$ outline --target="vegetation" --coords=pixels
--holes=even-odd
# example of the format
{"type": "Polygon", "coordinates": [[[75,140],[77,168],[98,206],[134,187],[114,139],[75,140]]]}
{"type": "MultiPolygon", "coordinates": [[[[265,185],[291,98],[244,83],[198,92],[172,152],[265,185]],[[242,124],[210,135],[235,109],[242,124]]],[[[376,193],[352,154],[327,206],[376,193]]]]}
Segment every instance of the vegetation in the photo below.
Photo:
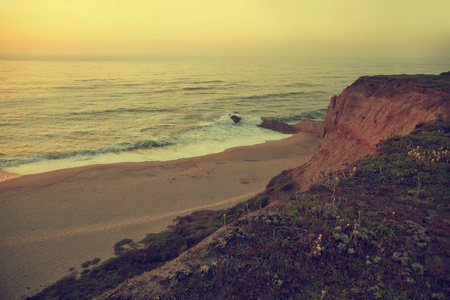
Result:
{"type": "Polygon", "coordinates": [[[123,290],[120,299],[146,299],[159,297],[163,299],[216,299],[233,297],[241,299],[445,299],[450,293],[449,259],[450,209],[450,123],[441,121],[423,125],[408,136],[392,138],[379,144],[377,153],[367,157],[341,171],[336,172],[304,193],[295,193],[288,182],[274,182],[266,193],[226,211],[215,212],[205,211],[176,219],[177,223],[164,232],[150,235],[140,243],[146,246],[141,249],[131,249],[82,275],[70,275],[37,295],[33,299],[55,299],[88,298],[116,286],[125,279],[157,267],[198,243],[226,223],[221,233],[204,243],[201,249],[189,255],[189,259],[179,262],[182,266],[170,274],[161,274],[151,282],[136,282],[123,290]],[[267,194],[273,190],[275,185],[284,189],[289,201],[268,204],[267,194]]]}
{"type": "Polygon", "coordinates": [[[198,211],[183,217],[177,217],[174,224],[161,233],[149,234],[141,241],[137,243],[130,239],[124,239],[118,242],[114,246],[116,257],[107,260],[92,269],[86,269],[99,263],[100,259],[96,258],[91,261],[87,261],[82,264],[83,271],[80,275],[74,268],[69,269],[70,274],[29,299],[87,299],[99,295],[126,280],[147,271],[154,269],[175,258],[181,253],[195,245],[224,225],[234,222],[245,214],[265,207],[268,203],[266,196],[260,196],[237,205],[227,210],[213,211],[198,211]]]}
{"type": "Polygon", "coordinates": [[[450,75],[449,71],[438,75],[426,75],[422,74],[414,75],[387,75],[371,76],[371,78],[385,79],[390,80],[401,80],[403,79],[414,83],[415,86],[420,87],[427,88],[446,89],[450,88],[450,83],[448,79],[450,75]]]}
{"type": "MultiPolygon", "coordinates": [[[[82,263],[81,266],[81,267],[85,269],[86,268],[87,268],[92,265],[93,266],[98,264],[101,260],[100,258],[95,258],[91,261],[89,260],[82,263]]],[[[75,270],[74,268],[70,268],[69,271],[70,272],[74,272],[75,270]]]]}

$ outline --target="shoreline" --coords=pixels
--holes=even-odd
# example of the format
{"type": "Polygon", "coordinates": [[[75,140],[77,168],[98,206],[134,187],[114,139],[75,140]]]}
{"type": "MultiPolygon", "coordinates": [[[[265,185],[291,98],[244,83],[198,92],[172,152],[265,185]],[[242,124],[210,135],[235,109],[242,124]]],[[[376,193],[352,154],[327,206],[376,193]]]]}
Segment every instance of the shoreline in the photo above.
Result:
{"type": "Polygon", "coordinates": [[[149,233],[159,232],[167,228],[175,217],[185,215],[201,209],[223,209],[250,198],[263,191],[270,179],[284,170],[291,169],[307,162],[318,144],[318,139],[309,133],[298,133],[284,140],[267,142],[263,144],[233,148],[215,154],[164,162],[120,163],[88,166],[23,176],[0,183],[0,298],[16,299],[23,295],[30,296],[68,274],[68,269],[73,267],[81,272],[80,263],[98,257],[103,261],[113,256],[113,244],[125,238],[130,238],[138,242],[149,233]]]}
{"type": "Polygon", "coordinates": [[[264,143],[247,146],[232,147],[221,152],[200,156],[183,158],[174,160],[164,161],[125,162],[105,164],[94,164],[70,168],[66,168],[40,173],[23,175],[4,171],[0,168],[0,193],[13,189],[18,188],[45,186],[54,184],[86,171],[95,170],[100,170],[112,168],[117,168],[128,171],[139,171],[148,168],[161,166],[170,167],[188,163],[196,163],[209,162],[219,160],[241,161],[250,160],[269,160],[283,157],[287,155],[289,151],[284,147],[295,145],[298,141],[303,139],[310,134],[305,132],[300,132],[282,140],[268,141],[264,143]],[[259,153],[251,153],[251,151],[260,151],[264,151],[259,153]]]}

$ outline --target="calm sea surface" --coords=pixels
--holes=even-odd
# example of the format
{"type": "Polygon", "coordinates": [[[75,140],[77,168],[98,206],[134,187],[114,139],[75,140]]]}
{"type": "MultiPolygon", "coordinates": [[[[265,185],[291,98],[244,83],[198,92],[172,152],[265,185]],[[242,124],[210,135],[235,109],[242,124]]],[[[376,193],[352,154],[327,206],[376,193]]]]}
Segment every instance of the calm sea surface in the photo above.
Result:
{"type": "Polygon", "coordinates": [[[231,147],[256,144],[288,137],[256,126],[264,119],[275,119],[294,124],[306,117],[318,121],[323,120],[331,96],[338,94],[360,76],[386,74],[438,74],[448,70],[447,64],[420,62],[364,61],[352,60],[338,61],[306,60],[289,58],[257,59],[236,59],[191,58],[187,59],[164,59],[140,61],[0,61],[0,169],[21,174],[28,174],[84,165],[102,163],[170,160],[219,152],[231,147]],[[243,120],[237,124],[228,118],[228,114],[238,112],[243,120]]]}

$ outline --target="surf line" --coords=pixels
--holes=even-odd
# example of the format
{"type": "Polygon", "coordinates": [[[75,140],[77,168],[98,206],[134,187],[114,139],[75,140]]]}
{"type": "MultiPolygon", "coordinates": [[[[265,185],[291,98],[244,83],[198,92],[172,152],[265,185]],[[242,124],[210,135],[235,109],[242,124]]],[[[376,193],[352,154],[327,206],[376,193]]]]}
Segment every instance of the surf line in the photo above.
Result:
{"type": "Polygon", "coordinates": [[[256,192],[252,192],[242,195],[226,199],[222,201],[214,203],[186,209],[173,211],[168,213],[155,216],[146,216],[138,218],[131,218],[120,221],[111,221],[78,227],[48,231],[45,231],[37,235],[30,236],[8,237],[5,236],[0,238],[0,246],[7,246],[7,247],[26,244],[36,242],[40,242],[57,239],[67,238],[80,235],[96,233],[111,230],[148,223],[160,220],[169,217],[179,216],[191,212],[216,207],[221,205],[233,203],[249,199],[257,195],[260,191],[256,192]]]}

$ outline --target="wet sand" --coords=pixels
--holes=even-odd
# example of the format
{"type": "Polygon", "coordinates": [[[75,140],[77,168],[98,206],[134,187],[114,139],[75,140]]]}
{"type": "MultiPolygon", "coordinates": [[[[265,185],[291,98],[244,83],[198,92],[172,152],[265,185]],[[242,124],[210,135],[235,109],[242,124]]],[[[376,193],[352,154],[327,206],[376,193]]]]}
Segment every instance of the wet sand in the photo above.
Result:
{"type": "Polygon", "coordinates": [[[126,163],[105,165],[95,165],[20,177],[0,183],[0,299],[17,299],[24,295],[32,295],[68,273],[70,267],[81,270],[80,263],[98,257],[104,260],[113,256],[113,245],[126,237],[139,241],[147,234],[164,230],[176,216],[185,215],[197,210],[208,209],[223,209],[250,198],[263,190],[271,178],[283,171],[296,167],[308,161],[317,145],[317,139],[308,133],[299,133],[286,140],[245,147],[238,147],[216,154],[167,162],[126,163]]]}

